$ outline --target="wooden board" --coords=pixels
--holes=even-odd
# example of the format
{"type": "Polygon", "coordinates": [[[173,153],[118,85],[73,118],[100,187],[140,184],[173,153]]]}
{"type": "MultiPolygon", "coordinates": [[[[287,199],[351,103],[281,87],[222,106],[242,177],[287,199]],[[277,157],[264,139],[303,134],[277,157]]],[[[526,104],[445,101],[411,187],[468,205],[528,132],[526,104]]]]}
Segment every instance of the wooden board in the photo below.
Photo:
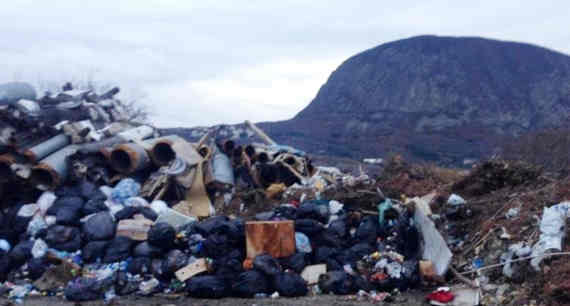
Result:
{"type": "Polygon", "coordinates": [[[258,254],[267,253],[273,257],[278,258],[290,256],[295,253],[295,239],[294,222],[290,220],[284,221],[254,221],[246,222],[245,228],[246,234],[246,240],[247,258],[254,259],[258,254]]]}
{"type": "Polygon", "coordinates": [[[147,241],[148,232],[154,222],[150,220],[142,218],[144,219],[125,219],[118,222],[117,229],[117,236],[124,236],[128,237],[133,240],[140,241],[147,241]]]}
{"type": "Polygon", "coordinates": [[[190,264],[179,270],[175,272],[177,279],[183,282],[197,274],[208,271],[207,261],[203,258],[200,258],[190,264]]]}

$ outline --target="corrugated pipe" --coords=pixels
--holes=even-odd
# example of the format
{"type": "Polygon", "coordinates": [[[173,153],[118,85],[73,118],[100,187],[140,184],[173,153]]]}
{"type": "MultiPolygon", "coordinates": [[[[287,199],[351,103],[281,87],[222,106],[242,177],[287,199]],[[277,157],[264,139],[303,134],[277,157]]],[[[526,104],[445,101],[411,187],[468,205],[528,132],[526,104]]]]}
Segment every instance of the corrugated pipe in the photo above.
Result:
{"type": "Polygon", "coordinates": [[[74,145],[69,145],[49,155],[45,159],[41,160],[39,164],[32,168],[30,179],[31,183],[38,188],[43,190],[54,189],[66,180],[69,173],[67,158],[77,152],[78,147],[74,145]]]}

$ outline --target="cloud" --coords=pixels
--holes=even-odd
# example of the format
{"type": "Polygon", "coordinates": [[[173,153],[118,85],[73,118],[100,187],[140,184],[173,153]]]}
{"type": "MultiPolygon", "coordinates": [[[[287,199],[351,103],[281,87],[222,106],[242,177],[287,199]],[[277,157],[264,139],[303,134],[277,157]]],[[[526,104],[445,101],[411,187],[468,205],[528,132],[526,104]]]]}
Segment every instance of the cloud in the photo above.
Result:
{"type": "Polygon", "coordinates": [[[289,119],[308,104],[330,73],[348,57],[379,44],[416,35],[427,34],[462,36],[479,36],[537,44],[570,54],[570,37],[565,0],[522,3],[514,0],[496,1],[358,1],[293,0],[283,1],[242,1],[133,0],[113,1],[109,0],[89,1],[56,0],[48,1],[21,0],[5,3],[0,11],[0,31],[3,35],[0,50],[1,59],[0,82],[17,79],[40,83],[94,78],[102,82],[119,84],[123,89],[122,95],[127,99],[134,92],[144,92],[146,97],[142,103],[149,104],[156,124],[164,126],[187,126],[237,122],[247,119],[257,121],[289,119]]]}

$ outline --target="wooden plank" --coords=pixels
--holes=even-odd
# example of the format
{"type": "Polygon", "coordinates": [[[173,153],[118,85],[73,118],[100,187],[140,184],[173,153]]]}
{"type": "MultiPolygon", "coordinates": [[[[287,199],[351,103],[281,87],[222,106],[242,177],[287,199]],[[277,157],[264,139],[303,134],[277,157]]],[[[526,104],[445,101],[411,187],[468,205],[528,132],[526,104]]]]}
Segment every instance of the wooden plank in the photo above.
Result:
{"type": "Polygon", "coordinates": [[[150,220],[142,218],[137,219],[125,219],[118,222],[117,229],[117,236],[124,236],[128,237],[133,240],[140,241],[146,241],[148,236],[148,232],[154,222],[150,220]]]}
{"type": "Polygon", "coordinates": [[[206,259],[202,258],[200,258],[181,269],[175,272],[177,279],[183,282],[192,277],[200,273],[208,271],[208,267],[206,259]]]}
{"type": "Polygon", "coordinates": [[[290,256],[295,253],[295,239],[294,222],[290,220],[283,221],[254,221],[246,222],[245,228],[246,232],[246,242],[247,258],[254,259],[258,254],[267,253],[273,257],[278,258],[290,256]]]}

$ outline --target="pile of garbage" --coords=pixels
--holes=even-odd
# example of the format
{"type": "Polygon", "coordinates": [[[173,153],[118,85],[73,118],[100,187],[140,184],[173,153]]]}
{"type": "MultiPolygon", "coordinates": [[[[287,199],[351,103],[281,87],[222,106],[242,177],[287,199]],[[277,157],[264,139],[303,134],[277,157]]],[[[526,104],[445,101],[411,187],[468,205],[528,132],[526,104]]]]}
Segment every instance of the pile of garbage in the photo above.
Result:
{"type": "Polygon", "coordinates": [[[426,278],[445,276],[452,255],[433,223],[414,202],[406,203],[385,197],[366,174],[352,176],[330,167],[315,167],[304,152],[274,142],[251,122],[245,124],[263,143],[239,143],[221,138],[220,130],[207,130],[198,142],[192,143],[175,135],[162,136],[151,126],[130,123],[122,102],[114,98],[120,89],[115,88],[103,94],[77,90],[67,83],[58,94],[48,93],[37,100],[34,88],[25,83],[0,84],[2,128],[0,165],[2,207],[0,217],[0,271],[1,291],[17,302],[28,295],[62,295],[73,301],[112,299],[116,296],[132,294],[181,293],[200,298],[284,296],[290,297],[324,293],[365,295],[377,300],[388,300],[402,291],[418,286],[422,278],[421,266],[426,278]],[[366,196],[373,200],[367,211],[350,203],[346,190],[357,190],[356,197],[366,196]],[[219,215],[236,203],[240,208],[226,215],[219,215]],[[348,203],[337,201],[339,193],[348,203]]]}

